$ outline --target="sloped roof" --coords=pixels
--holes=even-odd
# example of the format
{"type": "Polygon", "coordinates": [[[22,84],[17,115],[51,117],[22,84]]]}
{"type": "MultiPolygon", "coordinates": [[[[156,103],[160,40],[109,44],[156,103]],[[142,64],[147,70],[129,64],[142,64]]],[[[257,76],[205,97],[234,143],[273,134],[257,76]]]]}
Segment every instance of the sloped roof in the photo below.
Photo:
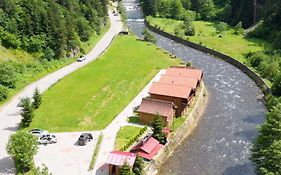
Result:
{"type": "Polygon", "coordinates": [[[170,75],[186,77],[190,77],[198,79],[200,81],[203,75],[203,74],[202,70],[197,69],[188,67],[171,67],[166,70],[166,75],[170,75]]]}
{"type": "Polygon", "coordinates": [[[149,94],[154,94],[166,96],[182,98],[188,99],[192,90],[192,88],[186,86],[182,86],[171,84],[167,84],[156,82],[154,82],[151,87],[149,91],[149,94]]]}
{"type": "Polygon", "coordinates": [[[149,154],[150,153],[152,153],[150,152],[156,148],[156,147],[160,142],[152,137],[150,137],[140,148],[140,149],[149,154]]]}
{"type": "Polygon", "coordinates": [[[195,89],[197,86],[199,82],[200,81],[196,78],[190,77],[185,77],[169,75],[162,75],[160,78],[159,82],[161,83],[172,84],[176,85],[187,86],[195,89]]]}
{"type": "Polygon", "coordinates": [[[160,116],[169,117],[174,115],[174,111],[173,104],[172,102],[159,100],[150,98],[143,98],[140,106],[137,111],[137,112],[141,112],[151,114],[157,115],[158,113],[160,116]]]}
{"type": "Polygon", "coordinates": [[[130,166],[132,167],[134,164],[136,158],[136,154],[135,153],[125,152],[117,151],[114,151],[110,152],[108,159],[106,163],[113,165],[120,166],[124,165],[126,163],[130,166]]]}
{"type": "Polygon", "coordinates": [[[161,145],[163,144],[159,144],[148,154],[144,152],[138,152],[138,155],[144,158],[149,160],[153,159],[153,158],[160,150],[161,149],[165,146],[161,145]]]}

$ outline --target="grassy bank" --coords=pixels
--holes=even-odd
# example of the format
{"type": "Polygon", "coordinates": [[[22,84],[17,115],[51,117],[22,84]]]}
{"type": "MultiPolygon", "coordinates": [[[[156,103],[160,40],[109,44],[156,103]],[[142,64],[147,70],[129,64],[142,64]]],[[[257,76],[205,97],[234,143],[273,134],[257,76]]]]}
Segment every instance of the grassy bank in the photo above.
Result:
{"type": "MultiPolygon", "coordinates": [[[[76,56],[75,58],[54,60],[50,61],[39,61],[36,57],[36,55],[33,55],[21,50],[9,49],[6,48],[0,45],[0,63],[6,61],[11,61],[15,63],[15,64],[19,64],[24,65],[25,70],[24,73],[20,74],[19,79],[16,84],[16,88],[14,89],[9,89],[8,93],[8,97],[5,101],[0,101],[0,106],[11,99],[12,97],[26,86],[31,83],[45,76],[50,73],[55,71],[75,61],[76,61],[76,56]]],[[[81,47],[82,47],[86,54],[87,53],[88,53],[102,37],[108,30],[110,26],[108,22],[108,25],[103,28],[100,35],[92,34],[88,42],[84,42],[81,47]]]]}
{"type": "Polygon", "coordinates": [[[139,135],[139,134],[142,129],[141,127],[127,126],[125,126],[121,128],[120,129],[117,134],[117,136],[115,142],[115,148],[116,150],[120,150],[134,138],[139,135]]]}
{"type": "Polygon", "coordinates": [[[177,65],[179,60],[172,59],[160,49],[153,45],[138,40],[133,36],[118,36],[113,43],[107,52],[95,61],[69,75],[52,87],[43,95],[43,102],[39,110],[35,111],[35,116],[31,124],[30,128],[42,128],[54,132],[92,130],[99,130],[105,128],[139,92],[156,74],[161,68],[165,68],[171,65],[177,65]]]}
{"type": "MultiPolygon", "coordinates": [[[[270,44],[265,41],[257,39],[247,38],[242,34],[234,35],[234,29],[230,27],[225,31],[221,33],[216,33],[216,24],[214,23],[202,21],[195,21],[191,23],[194,25],[195,32],[195,36],[189,36],[179,35],[179,37],[183,38],[195,43],[208,47],[235,58],[241,62],[246,64],[246,59],[245,55],[250,52],[262,51],[266,47],[271,47],[270,44]]],[[[171,34],[175,34],[175,29],[182,25],[183,21],[174,20],[170,19],[160,18],[147,17],[147,21],[153,26],[159,26],[163,30],[171,34]]]]}

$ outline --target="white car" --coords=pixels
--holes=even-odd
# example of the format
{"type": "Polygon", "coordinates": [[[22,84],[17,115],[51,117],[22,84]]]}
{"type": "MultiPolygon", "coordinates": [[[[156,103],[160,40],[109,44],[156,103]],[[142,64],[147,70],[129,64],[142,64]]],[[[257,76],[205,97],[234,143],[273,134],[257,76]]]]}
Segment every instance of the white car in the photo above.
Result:
{"type": "Polygon", "coordinates": [[[82,61],[86,60],[86,56],[80,56],[77,60],[78,62],[82,62],[82,61]]]}
{"type": "Polygon", "coordinates": [[[41,144],[50,144],[57,143],[57,139],[55,135],[49,134],[45,134],[47,135],[44,135],[39,138],[38,139],[38,143],[41,144]]]}
{"type": "Polygon", "coordinates": [[[28,131],[30,133],[35,136],[40,137],[43,135],[48,134],[48,131],[40,129],[35,128],[37,129],[32,129],[28,131]]]}

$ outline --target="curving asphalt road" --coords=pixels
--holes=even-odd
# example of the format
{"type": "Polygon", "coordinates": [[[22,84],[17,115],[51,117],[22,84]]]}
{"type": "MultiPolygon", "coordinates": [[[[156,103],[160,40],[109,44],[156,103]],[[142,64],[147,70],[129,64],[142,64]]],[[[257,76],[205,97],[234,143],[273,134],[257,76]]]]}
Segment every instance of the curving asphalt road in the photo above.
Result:
{"type": "Polygon", "coordinates": [[[110,22],[111,22],[111,26],[109,30],[96,45],[91,51],[91,52],[86,55],[87,59],[82,62],[76,62],[69,65],[48,75],[37,81],[29,85],[16,95],[7,103],[0,107],[0,175],[4,175],[15,174],[15,170],[13,161],[8,155],[5,149],[9,139],[10,135],[14,133],[18,128],[19,124],[21,120],[21,116],[19,115],[20,109],[17,105],[22,97],[31,97],[33,92],[36,87],[42,92],[43,92],[62,78],[78,69],[93,61],[100,55],[105,51],[112,41],[115,36],[122,30],[122,23],[119,16],[113,16],[111,12],[109,12],[110,22]]]}

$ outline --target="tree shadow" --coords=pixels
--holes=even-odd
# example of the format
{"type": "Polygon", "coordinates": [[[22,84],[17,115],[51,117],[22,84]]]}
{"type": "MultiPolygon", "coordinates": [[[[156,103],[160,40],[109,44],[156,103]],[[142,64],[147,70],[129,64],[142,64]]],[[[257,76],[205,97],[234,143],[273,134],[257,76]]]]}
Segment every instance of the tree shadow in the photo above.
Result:
{"type": "Polygon", "coordinates": [[[5,157],[1,159],[0,160],[0,174],[15,174],[16,171],[14,165],[14,161],[9,157],[5,157]]]}
{"type": "Polygon", "coordinates": [[[243,120],[243,122],[250,124],[256,124],[258,125],[263,123],[265,119],[265,112],[259,112],[258,114],[254,115],[249,115],[245,118],[241,119],[243,120]]]}
{"type": "Polygon", "coordinates": [[[11,126],[4,129],[4,130],[13,131],[17,131],[19,128],[18,124],[17,126],[11,126]]]}
{"type": "Polygon", "coordinates": [[[241,174],[246,175],[255,175],[254,168],[253,164],[251,163],[245,163],[245,164],[233,166],[232,167],[228,167],[223,173],[223,175],[243,175],[241,174]]]}

